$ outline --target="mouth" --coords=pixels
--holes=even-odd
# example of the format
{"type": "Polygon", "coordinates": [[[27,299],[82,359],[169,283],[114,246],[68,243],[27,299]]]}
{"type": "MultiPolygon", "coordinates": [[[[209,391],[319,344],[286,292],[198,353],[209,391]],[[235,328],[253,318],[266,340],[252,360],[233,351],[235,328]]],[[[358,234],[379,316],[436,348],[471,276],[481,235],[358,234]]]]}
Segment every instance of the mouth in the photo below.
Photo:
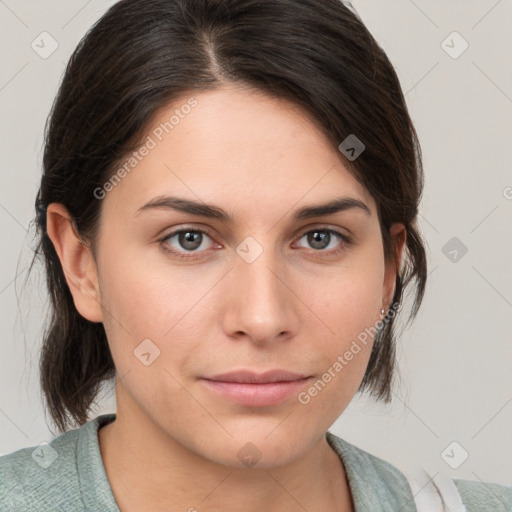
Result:
{"type": "Polygon", "coordinates": [[[264,407],[279,404],[299,392],[302,387],[310,380],[312,376],[283,370],[273,370],[262,373],[244,370],[240,370],[206,377],[200,379],[207,389],[219,396],[232,402],[250,407],[264,407]]]}

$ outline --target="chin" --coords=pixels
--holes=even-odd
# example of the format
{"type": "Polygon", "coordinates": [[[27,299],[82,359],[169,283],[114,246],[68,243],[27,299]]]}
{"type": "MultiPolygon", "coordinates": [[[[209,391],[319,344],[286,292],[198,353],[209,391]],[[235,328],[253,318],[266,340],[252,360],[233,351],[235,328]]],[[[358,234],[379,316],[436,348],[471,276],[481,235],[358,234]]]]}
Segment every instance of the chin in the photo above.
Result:
{"type": "Polygon", "coordinates": [[[268,469],[287,465],[299,457],[307,448],[306,440],[301,436],[288,435],[284,430],[279,436],[274,433],[268,436],[270,429],[260,434],[255,433],[242,435],[236,435],[221,446],[217,447],[209,457],[214,462],[230,467],[242,469],[268,469]]]}

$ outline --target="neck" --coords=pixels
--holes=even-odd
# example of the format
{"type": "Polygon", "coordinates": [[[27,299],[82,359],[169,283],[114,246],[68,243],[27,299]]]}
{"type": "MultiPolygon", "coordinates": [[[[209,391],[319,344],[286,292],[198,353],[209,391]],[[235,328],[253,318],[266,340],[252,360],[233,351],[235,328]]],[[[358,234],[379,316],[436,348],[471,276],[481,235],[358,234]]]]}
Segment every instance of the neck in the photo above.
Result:
{"type": "Polygon", "coordinates": [[[265,468],[237,468],[221,465],[202,457],[169,437],[144,414],[127,416],[118,405],[116,420],[100,429],[98,433],[101,454],[112,491],[121,512],[144,510],[162,511],[179,510],[194,512],[244,510],[248,512],[265,512],[315,510],[353,512],[354,508],[344,468],[338,456],[329,445],[325,437],[321,437],[305,455],[284,466],[265,468]]]}

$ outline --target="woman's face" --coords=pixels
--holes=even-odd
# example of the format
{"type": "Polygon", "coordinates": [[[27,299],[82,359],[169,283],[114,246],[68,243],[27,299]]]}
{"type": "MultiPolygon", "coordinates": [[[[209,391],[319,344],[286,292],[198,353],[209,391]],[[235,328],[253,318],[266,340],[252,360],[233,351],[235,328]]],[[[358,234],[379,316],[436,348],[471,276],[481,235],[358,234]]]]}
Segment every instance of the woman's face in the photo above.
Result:
{"type": "MultiPolygon", "coordinates": [[[[291,461],[317,443],[354,396],[366,369],[373,339],[360,335],[373,328],[392,297],[395,276],[392,266],[386,268],[376,206],[371,196],[345,167],[336,148],[332,147],[313,121],[291,104],[258,93],[227,87],[214,91],[187,95],[154,118],[143,148],[114,184],[106,186],[97,241],[97,283],[101,305],[101,316],[118,373],[117,394],[118,417],[149,420],[167,439],[213,462],[241,466],[251,459],[266,468],[291,461]],[[291,372],[305,378],[282,384],[232,383],[237,377],[220,377],[216,383],[209,380],[227,372],[248,371],[259,375],[272,370],[291,372]],[[298,213],[345,198],[345,207],[322,216],[298,213]],[[180,211],[188,202],[197,204],[191,212],[180,211]]],[[[277,380],[294,377],[274,375],[277,380]]]]}

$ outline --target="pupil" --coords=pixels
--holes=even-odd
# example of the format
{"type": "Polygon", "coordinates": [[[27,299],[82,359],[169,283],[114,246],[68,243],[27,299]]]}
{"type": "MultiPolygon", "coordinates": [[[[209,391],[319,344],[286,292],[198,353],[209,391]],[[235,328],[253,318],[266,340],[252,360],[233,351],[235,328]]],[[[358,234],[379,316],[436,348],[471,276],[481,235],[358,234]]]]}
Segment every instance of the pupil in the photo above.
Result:
{"type": "Polygon", "coordinates": [[[200,238],[201,234],[196,232],[185,232],[181,234],[180,239],[180,243],[184,248],[189,249],[195,249],[200,246],[200,238]]]}
{"type": "Polygon", "coordinates": [[[327,232],[315,231],[311,233],[310,240],[311,245],[316,248],[325,248],[326,244],[322,242],[325,242],[327,239],[327,246],[328,244],[328,240],[330,235],[327,232]]]}

